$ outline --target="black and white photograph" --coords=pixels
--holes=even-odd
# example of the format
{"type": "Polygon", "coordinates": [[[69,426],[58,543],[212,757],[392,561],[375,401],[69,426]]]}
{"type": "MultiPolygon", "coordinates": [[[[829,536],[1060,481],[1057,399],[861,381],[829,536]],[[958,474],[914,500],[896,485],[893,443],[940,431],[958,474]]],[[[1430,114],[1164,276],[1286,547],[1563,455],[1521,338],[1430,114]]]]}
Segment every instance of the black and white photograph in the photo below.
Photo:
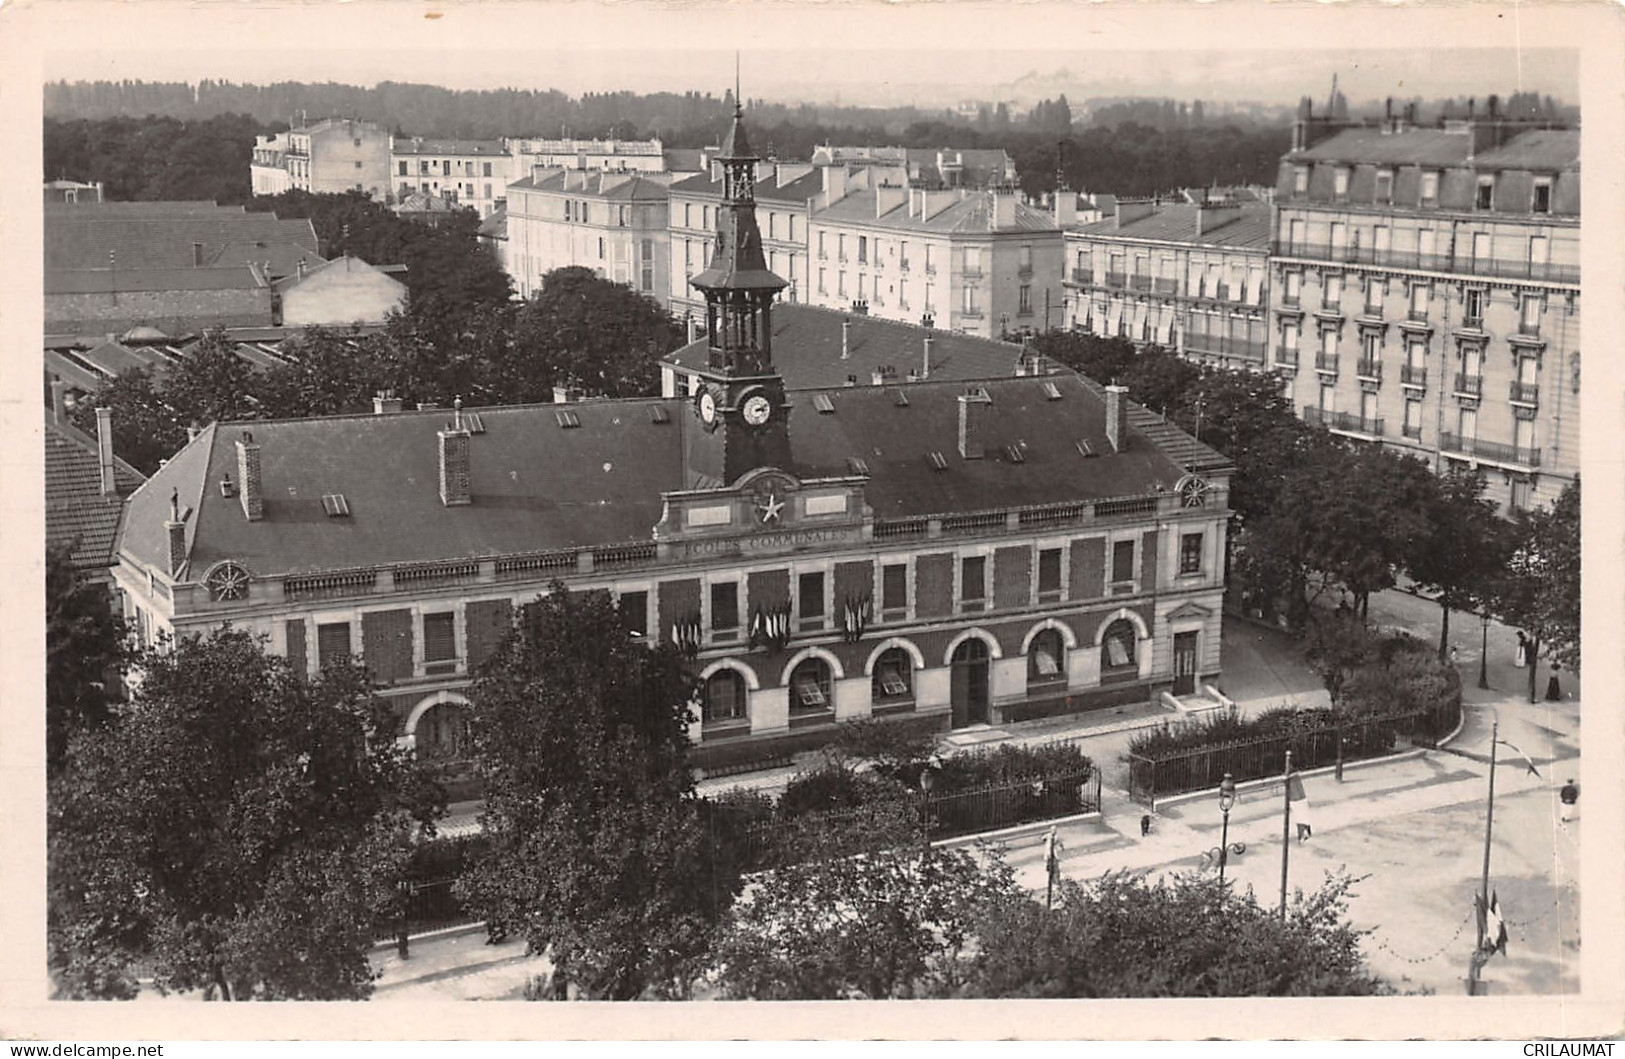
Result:
{"type": "Polygon", "coordinates": [[[0,1034],[19,1040],[515,1039],[1530,1039],[1620,1032],[1621,560],[1620,176],[1625,25],[1610,5],[502,3],[112,4],[67,1],[3,11],[7,154],[44,189],[13,196],[0,218],[16,275],[5,284],[7,487],[4,736],[6,943],[0,1034]],[[1582,240],[1581,158],[1594,173],[1582,240]]]}

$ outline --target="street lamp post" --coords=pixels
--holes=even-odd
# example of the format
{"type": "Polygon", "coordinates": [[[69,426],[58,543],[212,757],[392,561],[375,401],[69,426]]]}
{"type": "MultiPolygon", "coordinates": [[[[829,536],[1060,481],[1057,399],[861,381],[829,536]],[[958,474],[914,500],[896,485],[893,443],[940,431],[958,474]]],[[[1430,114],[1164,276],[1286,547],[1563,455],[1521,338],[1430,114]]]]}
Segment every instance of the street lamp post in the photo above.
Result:
{"type": "Polygon", "coordinates": [[[1222,815],[1222,827],[1218,874],[1221,887],[1224,882],[1228,851],[1228,819],[1236,798],[1236,786],[1232,773],[1226,773],[1223,778],[1219,787],[1219,804],[1222,815]]]}
{"type": "Polygon", "coordinates": [[[1488,955],[1485,950],[1486,939],[1487,913],[1489,906],[1489,878],[1493,825],[1493,813],[1498,740],[1498,718],[1492,721],[1491,749],[1490,753],[1483,862],[1478,898],[1476,944],[1470,960],[1468,980],[1468,995],[1479,995],[1481,991],[1481,972],[1488,955]]]}
{"type": "Polygon", "coordinates": [[[1478,683],[1478,689],[1490,689],[1487,677],[1487,632],[1490,619],[1488,612],[1481,612],[1481,656],[1478,683]]]}

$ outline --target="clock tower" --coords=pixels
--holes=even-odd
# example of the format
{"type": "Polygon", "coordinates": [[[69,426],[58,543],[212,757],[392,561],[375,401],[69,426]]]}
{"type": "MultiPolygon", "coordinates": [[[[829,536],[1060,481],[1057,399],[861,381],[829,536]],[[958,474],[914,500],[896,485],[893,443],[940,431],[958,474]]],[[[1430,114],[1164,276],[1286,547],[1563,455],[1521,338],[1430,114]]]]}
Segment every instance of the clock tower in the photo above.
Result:
{"type": "Polygon", "coordinates": [[[736,113],[718,159],[723,171],[724,187],[712,257],[707,268],[690,281],[706,299],[707,363],[695,372],[699,380],[693,411],[702,429],[688,433],[687,453],[691,487],[729,486],[751,470],[770,466],[788,470],[790,453],[787,426],[789,410],[783,382],[771,363],[771,305],[787,282],[768,269],[755,214],[754,187],[757,158],[748,143],[737,99],[736,113]]]}

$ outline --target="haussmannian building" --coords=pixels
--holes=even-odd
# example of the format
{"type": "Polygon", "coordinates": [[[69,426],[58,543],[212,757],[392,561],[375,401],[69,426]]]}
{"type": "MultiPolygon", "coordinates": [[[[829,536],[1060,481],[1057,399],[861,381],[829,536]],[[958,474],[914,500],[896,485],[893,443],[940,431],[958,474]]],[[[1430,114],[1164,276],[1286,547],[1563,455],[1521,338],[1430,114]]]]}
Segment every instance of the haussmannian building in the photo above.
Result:
{"type": "Polygon", "coordinates": [[[1271,262],[1272,366],[1289,376],[1291,393],[1304,418],[1348,437],[1386,444],[1428,459],[1439,471],[1461,464],[1486,471],[1489,497],[1511,509],[1549,504],[1577,473],[1580,435],[1580,187],[1578,130],[1504,120],[1493,114],[1421,128],[1401,118],[1351,128],[1307,117],[1296,125],[1294,147],[1281,161],[1275,197],[1278,216],[1271,262]]]}
{"type": "Polygon", "coordinates": [[[543,277],[554,269],[573,266],[589,268],[602,278],[621,283],[667,307],[669,298],[670,234],[668,227],[669,185],[660,174],[582,170],[541,169],[508,187],[505,263],[518,294],[526,298],[541,290],[543,277]]]}

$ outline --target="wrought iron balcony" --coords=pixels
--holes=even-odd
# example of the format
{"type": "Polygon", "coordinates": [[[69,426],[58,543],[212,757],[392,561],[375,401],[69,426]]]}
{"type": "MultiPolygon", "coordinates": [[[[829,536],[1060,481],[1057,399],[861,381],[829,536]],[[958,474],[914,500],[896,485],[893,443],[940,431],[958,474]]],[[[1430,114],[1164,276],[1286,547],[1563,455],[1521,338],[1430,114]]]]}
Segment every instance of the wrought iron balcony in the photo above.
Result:
{"type": "Polygon", "coordinates": [[[1442,451],[1478,456],[1486,459],[1530,467],[1539,467],[1541,463],[1541,449],[1464,437],[1451,432],[1440,432],[1440,447],[1442,451]]]}
{"type": "Polygon", "coordinates": [[[1454,384],[1454,393],[1476,397],[1482,396],[1483,375],[1475,374],[1456,373],[1454,384]]]}
{"type": "Polygon", "coordinates": [[[1539,388],[1538,384],[1531,384],[1514,381],[1510,383],[1509,397],[1512,402],[1521,404],[1538,405],[1539,388]]]}
{"type": "Polygon", "coordinates": [[[1382,374],[1382,366],[1380,358],[1362,357],[1357,360],[1356,376],[1360,378],[1380,381],[1382,374]]]}
{"type": "Polygon", "coordinates": [[[1336,373],[1339,369],[1339,355],[1319,353],[1315,359],[1315,366],[1318,371],[1336,373]]]}
{"type": "Polygon", "coordinates": [[[1070,273],[1070,279],[1073,284],[1093,284],[1093,274],[1092,270],[1073,268],[1070,273]]]}
{"type": "Polygon", "coordinates": [[[1107,271],[1105,281],[1105,286],[1121,288],[1126,286],[1126,275],[1122,272],[1107,271]]]}
{"type": "Polygon", "coordinates": [[[1423,367],[1417,367],[1405,364],[1401,369],[1401,380],[1402,384],[1414,386],[1425,386],[1427,379],[1427,369],[1423,367]]]}

